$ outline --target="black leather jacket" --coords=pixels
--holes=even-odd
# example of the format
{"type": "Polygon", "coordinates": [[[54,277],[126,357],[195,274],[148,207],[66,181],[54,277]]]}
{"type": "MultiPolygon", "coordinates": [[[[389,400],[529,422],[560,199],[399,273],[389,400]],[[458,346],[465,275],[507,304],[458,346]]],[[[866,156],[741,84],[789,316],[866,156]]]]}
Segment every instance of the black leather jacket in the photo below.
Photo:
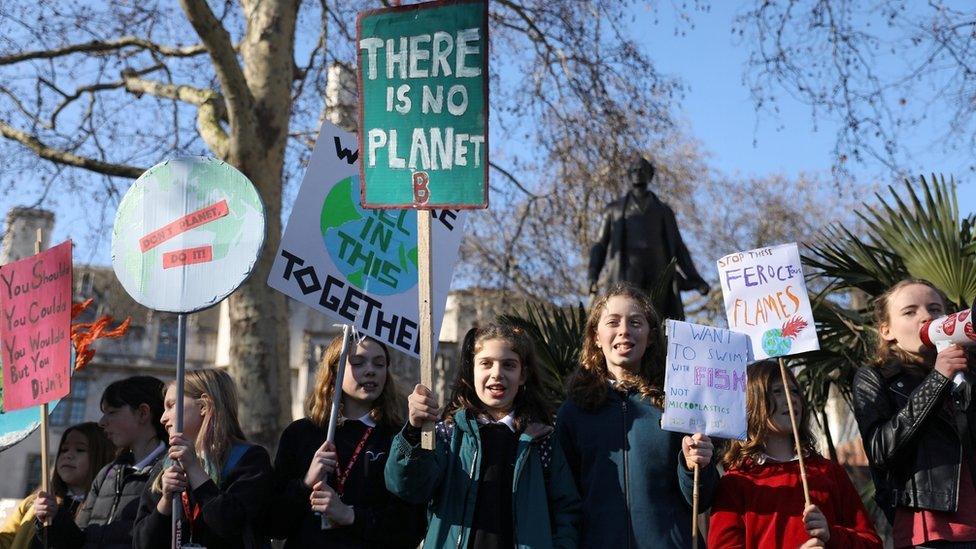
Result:
{"type": "MultiPolygon", "coordinates": [[[[947,403],[953,399],[951,381],[933,369],[925,374],[893,364],[882,368],[864,367],[858,370],[853,383],[854,409],[876,488],[875,499],[891,521],[896,506],[951,512],[956,512],[963,446],[959,431],[959,414],[965,414],[970,426],[976,427],[973,411],[976,406],[969,406],[965,412],[958,410],[959,406],[947,403]]],[[[968,427],[966,434],[971,445],[974,428],[968,427]]]]}

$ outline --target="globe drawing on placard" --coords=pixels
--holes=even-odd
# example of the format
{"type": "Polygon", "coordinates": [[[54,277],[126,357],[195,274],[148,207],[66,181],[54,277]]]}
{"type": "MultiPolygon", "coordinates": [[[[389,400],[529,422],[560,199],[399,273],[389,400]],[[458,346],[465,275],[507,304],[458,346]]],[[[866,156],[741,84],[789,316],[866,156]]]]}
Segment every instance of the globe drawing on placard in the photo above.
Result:
{"type": "Polygon", "coordinates": [[[323,203],[320,220],[322,238],[331,259],[351,284],[374,295],[391,295],[404,292],[417,284],[417,228],[416,213],[411,210],[394,210],[364,209],[360,204],[359,176],[344,178],[331,189],[323,203]]]}
{"type": "Polygon", "coordinates": [[[248,179],[233,167],[216,159],[200,157],[186,157],[166,161],[145,172],[128,191],[119,206],[113,230],[113,264],[117,277],[129,294],[139,303],[152,309],[176,313],[195,312],[217,303],[238,287],[252,270],[264,238],[264,206],[257,191],[248,179]]]}
{"type": "Polygon", "coordinates": [[[807,327],[808,323],[799,317],[795,317],[783,324],[782,328],[773,328],[766,331],[762,337],[762,347],[769,357],[773,357],[782,356],[788,354],[792,346],[793,342],[802,330],[807,327]]]}

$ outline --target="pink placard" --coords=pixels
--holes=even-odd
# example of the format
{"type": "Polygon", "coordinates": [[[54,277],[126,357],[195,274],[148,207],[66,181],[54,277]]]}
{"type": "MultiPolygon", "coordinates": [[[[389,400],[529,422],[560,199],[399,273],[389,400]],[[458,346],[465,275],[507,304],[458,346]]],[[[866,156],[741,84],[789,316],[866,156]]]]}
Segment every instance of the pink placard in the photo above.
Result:
{"type": "Polygon", "coordinates": [[[7,411],[33,406],[64,397],[69,393],[70,361],[70,322],[72,290],[72,245],[70,240],[44,252],[0,267],[0,342],[3,367],[3,407],[7,411]]]}

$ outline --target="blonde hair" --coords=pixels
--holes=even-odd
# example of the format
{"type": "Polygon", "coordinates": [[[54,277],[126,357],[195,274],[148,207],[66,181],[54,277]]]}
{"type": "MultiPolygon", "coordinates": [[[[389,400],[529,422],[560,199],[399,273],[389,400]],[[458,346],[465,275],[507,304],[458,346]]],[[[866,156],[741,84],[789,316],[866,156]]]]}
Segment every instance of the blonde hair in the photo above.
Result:
{"type": "MultiPolygon", "coordinates": [[[[335,381],[338,370],[343,338],[341,334],[332,340],[323,353],[317,370],[314,390],[305,399],[306,415],[312,423],[324,430],[328,426],[333,398],[335,381]]],[[[399,428],[403,421],[402,411],[403,405],[402,398],[396,387],[394,377],[389,369],[390,359],[388,348],[382,342],[366,336],[361,343],[368,341],[376,344],[383,350],[387,365],[387,373],[386,380],[380,394],[373,403],[370,416],[375,422],[384,424],[394,429],[399,428]]],[[[350,355],[354,350],[356,345],[362,344],[350,339],[350,355]]],[[[344,420],[342,403],[340,399],[340,423],[344,420]]]]}
{"type": "Polygon", "coordinates": [[[875,298],[873,305],[873,314],[875,326],[877,332],[875,356],[871,364],[876,367],[883,367],[892,363],[897,362],[908,367],[920,367],[925,363],[925,359],[919,355],[903,349],[894,341],[887,341],[881,337],[880,332],[882,325],[890,324],[891,318],[888,308],[893,295],[904,288],[916,284],[926,286],[935,291],[942,301],[943,309],[947,306],[947,299],[943,292],[927,280],[916,278],[907,278],[900,281],[875,298]]]}
{"type": "MultiPolygon", "coordinates": [[[[197,456],[208,475],[215,483],[220,484],[220,472],[234,443],[247,441],[238,418],[238,397],[235,383],[224,370],[212,369],[186,371],[184,381],[184,400],[202,400],[206,406],[201,425],[194,442],[197,456]]],[[[153,490],[161,492],[162,470],[153,485],[153,490]]],[[[173,380],[166,387],[175,385],[173,380]]]]}
{"type": "MultiPolygon", "coordinates": [[[[766,440],[769,434],[772,414],[774,406],[771,388],[775,382],[782,382],[782,376],[778,364],[770,360],[762,360],[747,367],[747,437],[745,441],[731,440],[722,460],[725,468],[742,468],[757,460],[766,448],[766,440]]],[[[800,392],[799,406],[794,409],[798,413],[797,424],[800,436],[801,447],[805,455],[817,454],[816,444],[810,428],[809,412],[800,392]]],[[[786,371],[790,386],[799,392],[799,385],[792,371],[787,367],[786,371]]],[[[785,398],[790,398],[791,391],[784,386],[785,398]]]]}
{"type": "Polygon", "coordinates": [[[630,387],[634,388],[654,405],[661,408],[664,400],[663,386],[664,370],[658,355],[660,350],[660,319],[648,295],[630,283],[614,283],[604,295],[597,299],[590,310],[584,330],[584,339],[580,354],[580,364],[568,381],[569,398],[586,410],[594,410],[603,405],[607,397],[607,388],[611,379],[605,357],[597,339],[597,331],[600,318],[605,309],[610,298],[618,296],[625,297],[634,301],[648,325],[647,344],[637,372],[626,380],[618,380],[618,387],[626,388],[630,387]]]}

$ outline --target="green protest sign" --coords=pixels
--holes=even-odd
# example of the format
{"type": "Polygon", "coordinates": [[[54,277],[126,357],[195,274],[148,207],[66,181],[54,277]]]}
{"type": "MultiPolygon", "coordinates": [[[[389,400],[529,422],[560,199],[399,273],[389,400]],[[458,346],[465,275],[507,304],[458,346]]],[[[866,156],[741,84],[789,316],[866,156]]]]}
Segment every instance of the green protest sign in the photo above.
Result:
{"type": "Polygon", "coordinates": [[[359,140],[363,206],[369,208],[486,208],[488,203],[488,137],[487,2],[480,0],[458,0],[419,4],[361,12],[357,22],[359,53],[358,73],[360,94],[359,140]]]}

